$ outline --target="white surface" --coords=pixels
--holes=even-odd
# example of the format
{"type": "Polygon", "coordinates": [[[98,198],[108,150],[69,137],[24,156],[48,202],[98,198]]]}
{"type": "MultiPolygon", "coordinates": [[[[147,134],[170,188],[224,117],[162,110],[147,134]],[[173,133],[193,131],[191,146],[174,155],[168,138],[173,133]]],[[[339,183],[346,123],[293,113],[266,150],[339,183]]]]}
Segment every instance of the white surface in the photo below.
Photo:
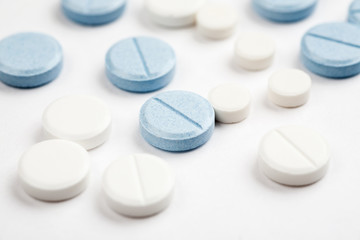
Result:
{"type": "Polygon", "coordinates": [[[169,27],[181,27],[191,25],[195,23],[196,15],[200,8],[205,4],[206,0],[145,0],[145,6],[148,12],[148,15],[151,17],[153,21],[161,25],[169,27]]]}
{"type": "Polygon", "coordinates": [[[301,186],[314,183],[321,179],[326,173],[330,159],[330,150],[326,141],[315,131],[302,126],[285,126],[273,130],[266,134],[261,143],[259,149],[259,164],[264,173],[271,179],[279,183],[294,186],[301,186]]]}
{"type": "Polygon", "coordinates": [[[284,69],[277,71],[270,76],[268,84],[268,95],[270,100],[274,103],[280,106],[285,107],[297,107],[305,104],[308,100],[310,96],[311,84],[311,79],[309,75],[303,71],[296,69],[284,69]]]}
{"type": "Polygon", "coordinates": [[[109,137],[111,129],[111,113],[107,105],[102,100],[92,96],[82,95],[72,95],[59,98],[50,104],[45,110],[43,114],[43,126],[46,138],[58,138],[73,141],[81,145],[87,149],[92,149],[104,143],[109,137]]]}
{"type": "Polygon", "coordinates": [[[36,198],[47,201],[59,201],[71,198],[79,194],[85,189],[87,185],[90,167],[90,160],[88,152],[78,144],[63,140],[47,140],[34,145],[23,154],[19,162],[18,173],[24,190],[30,195],[36,198]]]}
{"type": "Polygon", "coordinates": [[[234,33],[239,17],[238,11],[230,4],[216,3],[210,3],[202,7],[197,14],[196,19],[196,24],[198,29],[200,33],[207,37],[215,39],[219,39],[226,38],[230,36],[234,33]]]}
{"type": "Polygon", "coordinates": [[[222,123],[234,123],[239,122],[245,119],[249,115],[251,102],[251,96],[249,91],[246,87],[241,85],[237,83],[226,83],[218,86],[211,90],[208,98],[214,109],[215,110],[216,120],[222,123]]]}
{"type": "Polygon", "coordinates": [[[262,70],[269,67],[273,61],[276,49],[276,45],[273,39],[270,35],[265,34],[261,32],[248,32],[246,33],[241,33],[239,37],[236,41],[235,48],[235,57],[236,61],[239,65],[245,69],[252,70],[262,70]]]}
{"type": "Polygon", "coordinates": [[[158,213],[166,208],[170,203],[174,189],[175,179],[172,171],[166,162],[155,156],[147,154],[134,154],[129,156],[121,157],[109,165],[104,174],[103,183],[103,189],[110,207],[114,209],[118,213],[133,217],[145,217],[158,213]]]}
{"type": "Polygon", "coordinates": [[[360,240],[360,234],[360,105],[360,76],[340,81],[326,79],[310,74],[313,80],[312,96],[307,104],[300,108],[284,109],[269,102],[267,96],[267,81],[272,73],[281,68],[299,68],[306,71],[299,60],[300,43],[302,35],[311,27],[321,22],[346,20],[349,0],[320,0],[314,15],[302,22],[282,25],[265,21],[251,10],[249,0],[219,0],[233,5],[238,11],[240,19],[237,32],[262,31],[272,36],[279,47],[273,65],[268,69],[258,72],[245,71],[234,64],[233,51],[236,35],[223,41],[210,41],[199,36],[196,28],[168,29],[153,24],[143,13],[143,4],[141,0],[131,0],[123,17],[109,25],[94,28],[80,26],[69,21],[61,14],[59,1],[50,0],[16,0],[10,1],[0,1],[0,38],[19,31],[40,31],[50,33],[61,42],[64,50],[64,68],[59,78],[50,84],[37,89],[19,90],[0,84],[0,240],[44,239],[61,240],[67,239],[148,240],[217,240],[221,239],[232,240],[360,240]],[[105,55],[110,46],[121,39],[136,35],[148,35],[161,38],[173,46],[177,55],[177,71],[174,79],[163,91],[179,89],[193,91],[205,97],[213,87],[228,81],[241,83],[249,88],[253,95],[252,111],[248,119],[236,125],[218,124],[210,141],[197,150],[179,154],[165,152],[152,147],[141,138],[139,131],[138,117],[141,106],[150,97],[158,93],[142,94],[132,94],[119,90],[108,81],[105,75],[105,55]],[[41,117],[46,106],[65,94],[92,94],[104,100],[109,106],[113,115],[113,129],[109,141],[90,152],[92,163],[90,183],[86,191],[74,199],[58,204],[44,203],[33,199],[23,192],[16,178],[17,163],[21,155],[28,147],[41,140],[41,117]],[[137,152],[145,152],[159,156],[170,164],[177,177],[176,193],[170,207],[160,214],[146,219],[129,219],[113,212],[104,202],[101,192],[102,175],[106,167],[119,156],[137,152]],[[261,138],[269,131],[279,126],[298,124],[314,128],[328,141],[332,151],[331,165],[325,178],[311,186],[299,188],[286,187],[271,181],[258,170],[257,159],[258,148],[261,138]]]}

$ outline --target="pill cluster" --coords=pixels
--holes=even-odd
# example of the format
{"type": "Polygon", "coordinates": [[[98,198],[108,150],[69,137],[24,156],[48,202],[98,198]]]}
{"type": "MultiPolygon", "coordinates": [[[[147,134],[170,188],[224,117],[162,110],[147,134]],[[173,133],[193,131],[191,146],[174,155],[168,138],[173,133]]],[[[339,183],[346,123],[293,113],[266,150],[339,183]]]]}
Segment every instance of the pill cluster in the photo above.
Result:
{"type": "MultiPolygon", "coordinates": [[[[91,162],[87,151],[100,146],[109,139],[111,133],[112,113],[106,103],[96,97],[84,95],[73,95],[60,98],[49,104],[41,117],[46,140],[36,144],[25,151],[19,162],[18,173],[22,186],[27,193],[35,198],[46,201],[60,201],[70,199],[81,193],[87,186],[91,162]]],[[[150,97],[143,105],[139,114],[139,130],[144,139],[152,146],[170,152],[184,152],[196,149],[209,141],[215,129],[215,121],[228,124],[238,123],[246,119],[250,113],[252,97],[246,86],[236,83],[225,83],[213,88],[206,99],[193,92],[183,91],[166,91],[150,97]]],[[[170,203],[175,187],[175,177],[167,163],[158,157],[146,154],[133,154],[120,157],[108,166],[103,176],[103,191],[109,205],[115,212],[132,217],[147,217],[164,210],[170,203]]],[[[291,186],[302,186],[318,182],[326,173],[330,159],[330,151],[326,141],[314,130],[301,126],[285,126],[268,132],[261,141],[259,149],[259,166],[266,176],[278,183],[291,186]]],[[[167,86],[173,79],[176,72],[176,54],[172,47],[160,39],[141,36],[134,36],[121,40],[110,47],[106,55],[105,63],[107,79],[115,86],[127,92],[140,93],[154,92],[167,86]]],[[[350,7],[348,23],[328,23],[315,26],[304,34],[301,46],[301,58],[307,69],[316,74],[330,78],[347,78],[360,73],[360,34],[357,10],[360,6],[356,0],[350,7]]],[[[60,74],[63,61],[62,48],[58,41],[46,34],[26,32],[10,36],[0,41],[0,79],[3,83],[15,88],[35,88],[51,82],[60,74]]],[[[153,22],[168,27],[181,27],[196,24],[199,32],[208,38],[221,39],[231,36],[235,31],[238,17],[236,11],[230,6],[218,3],[208,3],[204,0],[145,0],[145,8],[153,22]]],[[[268,80],[268,100],[281,107],[294,108],[306,104],[310,96],[312,81],[308,74],[297,69],[284,68],[273,73],[268,80]]],[[[276,50],[276,44],[272,37],[260,32],[241,33],[234,46],[235,63],[246,70],[255,71],[267,68],[272,64],[276,50]]],[[[118,19],[126,8],[126,0],[102,0],[90,1],[62,0],[63,13],[71,20],[84,25],[102,25],[118,19]]],[[[281,1],[253,0],[253,9],[263,17],[271,21],[288,23],[302,20],[310,15],[317,4],[316,0],[281,1]]]]}

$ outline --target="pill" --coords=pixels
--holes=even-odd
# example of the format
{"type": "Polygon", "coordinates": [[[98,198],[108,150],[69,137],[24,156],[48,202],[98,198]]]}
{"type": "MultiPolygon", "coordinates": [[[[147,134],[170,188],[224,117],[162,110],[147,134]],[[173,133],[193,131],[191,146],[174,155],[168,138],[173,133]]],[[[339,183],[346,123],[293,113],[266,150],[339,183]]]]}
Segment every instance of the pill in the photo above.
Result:
{"type": "Polygon", "coordinates": [[[355,24],[359,26],[360,24],[360,1],[356,0],[354,1],[353,1],[349,8],[348,17],[348,22],[355,24]]]}
{"type": "Polygon", "coordinates": [[[62,49],[59,43],[52,37],[41,33],[25,32],[12,35],[0,41],[0,80],[7,85],[18,88],[32,88],[44,85],[54,80],[61,73],[63,58],[62,49]]]}
{"type": "Polygon", "coordinates": [[[241,121],[248,117],[250,110],[251,99],[251,95],[248,89],[240,84],[234,83],[226,83],[218,86],[211,90],[208,98],[213,107],[215,111],[215,116],[217,121],[223,123],[236,123],[241,121]]]}
{"type": "Polygon", "coordinates": [[[143,93],[150,92],[163,88],[170,83],[174,76],[176,64],[176,57],[174,51],[170,45],[156,38],[144,37],[135,37],[122,40],[111,47],[106,56],[106,71],[108,79],[117,87],[126,91],[143,93]]]}
{"type": "Polygon", "coordinates": [[[103,191],[106,199],[110,207],[115,211],[123,215],[131,217],[147,217],[158,213],[167,208],[171,201],[174,190],[175,180],[173,172],[165,161],[158,157],[147,154],[135,154],[120,158],[109,165],[104,174],[103,181],[103,191]]]}
{"type": "Polygon", "coordinates": [[[330,153],[327,142],[316,132],[308,128],[300,126],[285,126],[271,131],[262,139],[259,150],[259,164],[261,169],[265,174],[268,177],[274,181],[285,185],[296,186],[308,185],[316,182],[322,178],[326,173],[329,165],[330,153]]]}
{"type": "Polygon", "coordinates": [[[360,29],[356,26],[352,24],[338,22],[340,23],[327,23],[315,26],[308,31],[303,37],[301,47],[301,55],[303,63],[306,67],[308,69],[314,73],[324,77],[333,78],[345,78],[360,74],[360,29]]]}
{"type": "Polygon", "coordinates": [[[265,34],[261,33],[250,33],[250,32],[241,35],[237,40],[235,46],[235,59],[238,64],[243,68],[250,70],[260,70],[264,69],[268,67],[272,64],[275,52],[276,46],[274,40],[269,36],[265,34]]]}
{"type": "Polygon", "coordinates": [[[198,30],[201,34],[207,37],[215,39],[219,39],[226,38],[232,35],[235,31],[238,19],[238,14],[236,10],[230,5],[222,3],[212,3],[207,5],[200,9],[197,15],[196,21],[198,30]]]}
{"type": "Polygon", "coordinates": [[[99,25],[109,23],[115,20],[120,17],[123,13],[125,9],[126,5],[126,0],[61,0],[62,8],[65,15],[70,19],[75,22],[86,25],[99,25]]]}
{"type": "Polygon", "coordinates": [[[56,100],[49,105],[45,110],[43,114],[43,120],[42,118],[44,132],[47,138],[58,138],[73,141],[81,145],[87,150],[92,149],[104,143],[109,137],[111,129],[111,114],[107,105],[101,100],[95,97],[83,95],[72,95],[70,96],[66,96],[56,100]]]}
{"type": "Polygon", "coordinates": [[[182,152],[194,149],[206,143],[212,135],[215,123],[215,116],[214,111],[210,103],[202,97],[194,93],[185,91],[167,91],[159,94],[149,99],[142,107],[140,113],[140,127],[143,138],[150,144],[160,149],[172,152],[182,152]]]}
{"type": "Polygon", "coordinates": [[[168,27],[181,27],[191,25],[195,23],[196,15],[199,10],[206,2],[206,0],[145,0],[145,9],[147,10],[148,14],[153,21],[160,25],[168,27]]]}
{"type": "Polygon", "coordinates": [[[86,150],[79,145],[69,141],[56,139],[58,140],[52,140],[44,141],[34,145],[23,154],[20,159],[18,169],[18,173],[21,184],[24,190],[31,196],[37,199],[45,201],[60,201],[72,198],[81,193],[87,187],[90,164],[89,156],[86,150]]]}
{"type": "Polygon", "coordinates": [[[294,22],[299,21],[306,18],[312,14],[317,4],[317,0],[252,0],[254,10],[261,16],[269,20],[277,22],[294,22]]]}
{"type": "Polygon", "coordinates": [[[278,71],[271,75],[269,79],[268,86],[268,95],[270,100],[274,103],[282,107],[287,107],[289,108],[294,107],[298,107],[305,104],[308,100],[310,96],[311,83],[311,79],[309,75],[301,70],[293,69],[284,69],[278,71]]]}

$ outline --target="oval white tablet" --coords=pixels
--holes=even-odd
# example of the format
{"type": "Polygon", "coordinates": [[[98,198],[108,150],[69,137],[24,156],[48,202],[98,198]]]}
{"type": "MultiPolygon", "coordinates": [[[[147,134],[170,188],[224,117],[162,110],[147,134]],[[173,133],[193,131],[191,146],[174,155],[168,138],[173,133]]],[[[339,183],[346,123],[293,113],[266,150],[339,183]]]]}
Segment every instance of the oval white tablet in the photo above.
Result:
{"type": "Polygon", "coordinates": [[[271,179],[279,183],[292,186],[299,186],[312,184],[321,179],[326,173],[329,164],[330,156],[329,148],[326,141],[316,132],[310,129],[300,126],[286,126],[273,130],[265,135],[260,145],[259,156],[260,167],[265,174],[271,179]]]}
{"type": "Polygon", "coordinates": [[[117,212],[124,215],[132,217],[144,217],[153,215],[165,209],[170,204],[175,182],[173,173],[166,162],[159,158],[148,154],[135,154],[120,158],[109,166],[105,172],[103,179],[103,188],[105,195],[110,207],[117,212]]]}
{"type": "Polygon", "coordinates": [[[199,10],[204,4],[207,0],[145,0],[145,7],[148,13],[153,20],[157,23],[164,26],[171,27],[181,27],[194,24],[195,22],[196,15],[199,10]]]}
{"type": "Polygon", "coordinates": [[[101,100],[92,96],[80,95],[73,95],[71,96],[67,96],[59,99],[50,104],[43,113],[43,127],[46,135],[50,138],[58,138],[73,141],[81,145],[88,150],[96,147],[104,143],[109,138],[111,127],[111,114],[107,105],[101,100]]]}
{"type": "Polygon", "coordinates": [[[310,96],[311,83],[311,79],[309,75],[304,72],[300,70],[294,69],[284,69],[274,73],[269,79],[268,88],[268,95],[270,100],[274,103],[282,107],[297,107],[305,104],[308,100],[310,96]]]}
{"type": "Polygon", "coordinates": [[[223,3],[210,3],[201,8],[197,15],[196,21],[197,23],[197,27],[200,33],[207,37],[215,39],[219,39],[228,37],[234,33],[237,24],[238,18],[238,14],[234,7],[223,3]]]}
{"type": "Polygon", "coordinates": [[[89,156],[86,150],[76,143],[64,140],[49,140],[37,144],[33,146],[23,154],[20,160],[18,170],[19,178],[25,191],[30,195],[40,200],[49,201],[60,201],[69,199],[81,193],[86,188],[90,166],[89,156]]]}
{"type": "Polygon", "coordinates": [[[209,96],[209,100],[215,110],[216,120],[223,123],[234,123],[239,122],[245,119],[249,115],[251,102],[251,96],[249,90],[245,87],[239,84],[233,83],[227,83],[218,86],[210,91],[209,96]]]}
{"type": "Polygon", "coordinates": [[[276,45],[273,39],[269,36],[265,34],[261,33],[245,33],[240,36],[237,40],[235,46],[235,59],[238,64],[242,67],[249,70],[260,70],[264,69],[268,67],[272,64],[276,49],[276,45]]]}

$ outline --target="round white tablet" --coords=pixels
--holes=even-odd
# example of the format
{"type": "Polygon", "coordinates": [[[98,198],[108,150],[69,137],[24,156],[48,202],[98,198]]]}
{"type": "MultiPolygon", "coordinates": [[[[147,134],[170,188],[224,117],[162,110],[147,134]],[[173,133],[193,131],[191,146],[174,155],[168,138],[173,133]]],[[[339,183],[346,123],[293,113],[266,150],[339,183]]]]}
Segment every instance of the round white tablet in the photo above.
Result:
{"type": "Polygon", "coordinates": [[[20,160],[18,170],[20,181],[25,191],[30,195],[40,200],[49,201],[60,201],[72,198],[81,193],[87,186],[90,164],[89,156],[86,150],[76,143],[64,140],[49,140],[37,144],[33,146],[23,154],[20,160]]]}
{"type": "Polygon", "coordinates": [[[248,116],[250,111],[251,97],[249,90],[245,87],[239,84],[233,83],[227,83],[218,86],[210,91],[209,96],[209,100],[215,110],[216,120],[223,123],[234,123],[239,122],[243,120],[248,116]]]}
{"type": "Polygon", "coordinates": [[[310,96],[311,83],[311,79],[309,75],[301,70],[293,69],[286,69],[275,72],[270,78],[268,85],[268,95],[270,100],[274,103],[282,107],[297,107],[305,104],[308,100],[310,96]]]}
{"type": "Polygon", "coordinates": [[[207,37],[215,39],[219,39],[228,37],[234,33],[238,20],[238,14],[234,7],[223,3],[210,3],[206,5],[198,12],[196,20],[198,29],[200,33],[207,37]]]}
{"type": "Polygon", "coordinates": [[[327,142],[316,132],[303,126],[286,126],[273,130],[265,135],[260,145],[259,156],[260,167],[265,174],[271,179],[279,183],[292,186],[299,186],[308,185],[316,182],[322,178],[326,173],[329,164],[330,156],[330,151],[327,142]]]}
{"type": "Polygon", "coordinates": [[[157,23],[164,26],[171,27],[181,27],[191,25],[195,23],[196,15],[200,8],[205,4],[206,0],[145,0],[145,7],[148,13],[153,20],[157,23]]]}
{"type": "Polygon", "coordinates": [[[122,157],[110,165],[105,172],[103,180],[103,188],[105,195],[110,207],[117,212],[124,215],[132,217],[144,217],[153,215],[165,209],[169,204],[171,200],[175,182],[173,173],[166,162],[159,158],[148,154],[135,154],[126,157],[122,157]]]}
{"type": "Polygon", "coordinates": [[[235,59],[238,64],[242,67],[249,70],[260,70],[264,69],[268,67],[272,64],[276,49],[276,45],[273,39],[269,36],[265,34],[261,33],[245,33],[240,36],[237,40],[235,46],[235,59]]]}
{"type": "Polygon", "coordinates": [[[107,105],[101,100],[92,96],[80,95],[74,95],[68,96],[59,99],[50,104],[46,109],[43,115],[43,127],[46,135],[50,138],[58,138],[73,141],[81,145],[88,150],[96,147],[104,143],[109,138],[111,127],[111,114],[107,105]]]}

